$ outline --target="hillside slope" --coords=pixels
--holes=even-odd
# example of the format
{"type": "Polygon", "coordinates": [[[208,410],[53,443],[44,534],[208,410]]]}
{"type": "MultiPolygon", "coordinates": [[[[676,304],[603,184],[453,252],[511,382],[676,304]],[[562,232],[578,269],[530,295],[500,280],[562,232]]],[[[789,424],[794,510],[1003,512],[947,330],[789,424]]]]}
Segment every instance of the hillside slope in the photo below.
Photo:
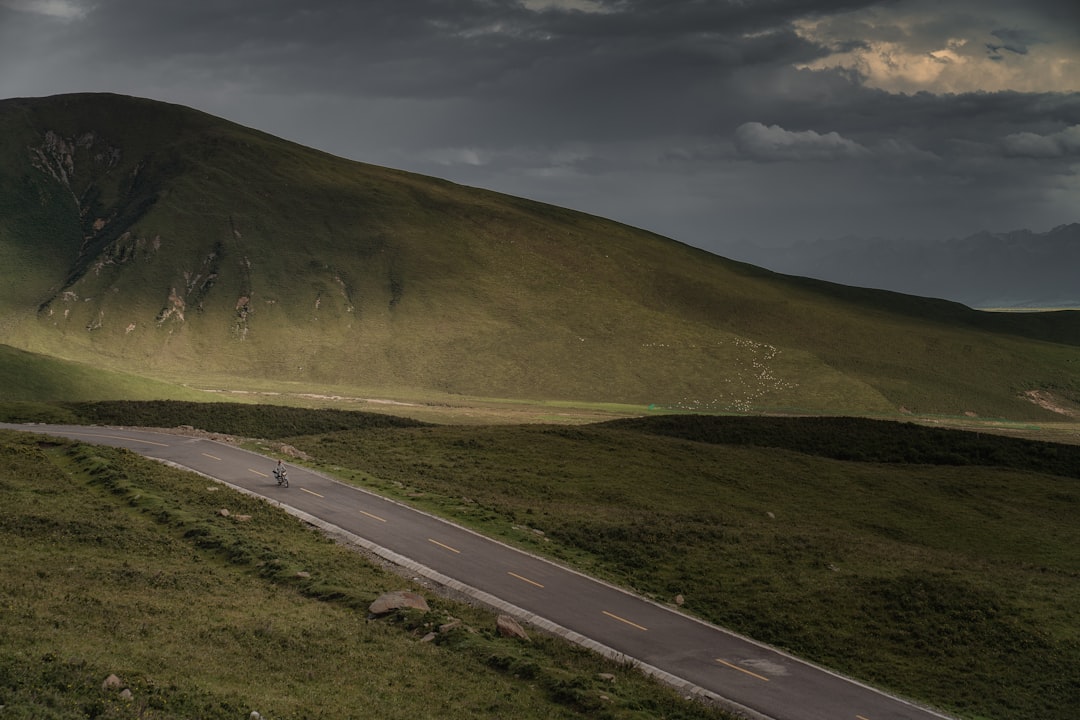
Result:
{"type": "Polygon", "coordinates": [[[499,397],[624,402],[703,411],[920,412],[1025,417],[1054,417],[1022,396],[1027,391],[1051,392],[1067,403],[1080,400],[1076,371],[1080,349],[1080,313],[995,317],[949,303],[787,277],[724,259],[662,237],[585,214],[327,155],[178,106],[114,95],[73,95],[0,101],[0,268],[0,341],[22,349],[171,380],[224,382],[239,377],[317,385],[499,397]]]}

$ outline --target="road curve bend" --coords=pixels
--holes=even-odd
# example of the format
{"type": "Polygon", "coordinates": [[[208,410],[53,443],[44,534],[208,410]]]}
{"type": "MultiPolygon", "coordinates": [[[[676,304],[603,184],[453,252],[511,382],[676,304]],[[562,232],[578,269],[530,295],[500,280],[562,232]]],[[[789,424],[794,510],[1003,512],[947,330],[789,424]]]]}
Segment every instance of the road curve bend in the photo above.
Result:
{"type": "Polygon", "coordinates": [[[289,466],[290,488],[279,487],[272,476],[274,459],[211,439],[136,428],[0,423],[0,428],[67,437],[79,441],[122,448],[206,476],[242,492],[264,498],[329,533],[339,535],[415,573],[543,629],[621,661],[630,662],[684,693],[709,700],[750,720],[947,720],[951,717],[888,694],[732,632],[694,618],[402,504],[298,466],[289,466]]]}

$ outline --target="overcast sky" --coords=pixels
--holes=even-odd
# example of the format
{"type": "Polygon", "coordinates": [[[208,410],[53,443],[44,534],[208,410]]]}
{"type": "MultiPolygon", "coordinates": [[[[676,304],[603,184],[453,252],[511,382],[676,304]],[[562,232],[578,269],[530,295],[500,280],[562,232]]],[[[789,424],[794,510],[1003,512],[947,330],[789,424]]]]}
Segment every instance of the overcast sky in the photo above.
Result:
{"type": "Polygon", "coordinates": [[[847,235],[935,238],[1026,228],[1041,231],[1080,219],[1080,0],[319,0],[0,0],[0,97],[42,96],[69,92],[110,91],[179,103],[349,158],[428,174],[603,215],[720,253],[738,243],[774,244],[847,235]]]}

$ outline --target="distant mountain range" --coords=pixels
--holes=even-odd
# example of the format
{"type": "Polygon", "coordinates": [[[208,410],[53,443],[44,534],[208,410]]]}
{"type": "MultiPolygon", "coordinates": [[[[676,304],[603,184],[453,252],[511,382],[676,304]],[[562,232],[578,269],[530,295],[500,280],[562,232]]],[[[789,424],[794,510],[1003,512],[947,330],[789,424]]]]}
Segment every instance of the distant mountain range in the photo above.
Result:
{"type": "MultiPolygon", "coordinates": [[[[630,404],[672,411],[880,414],[925,413],[1054,419],[1054,407],[1080,407],[1080,313],[984,313],[956,303],[783,275],[595,216],[432,178],[338,158],[183,107],[118,95],[84,94],[0,101],[0,344],[11,347],[0,355],[1,400],[39,388],[71,393],[71,378],[92,367],[189,387],[401,397],[441,403],[460,395],[488,398],[630,404]],[[32,361],[40,356],[80,364],[78,374],[64,363],[32,361]]],[[[1057,271],[1075,272],[1075,263],[1057,262],[1057,271]]]]}
{"type": "Polygon", "coordinates": [[[786,247],[764,250],[743,245],[732,249],[729,255],[779,272],[811,277],[854,286],[877,288],[927,297],[948,299],[976,308],[1080,308],[1080,223],[1058,226],[1045,234],[1024,230],[1001,233],[982,232],[960,239],[936,241],[849,237],[799,242],[786,247]]]}

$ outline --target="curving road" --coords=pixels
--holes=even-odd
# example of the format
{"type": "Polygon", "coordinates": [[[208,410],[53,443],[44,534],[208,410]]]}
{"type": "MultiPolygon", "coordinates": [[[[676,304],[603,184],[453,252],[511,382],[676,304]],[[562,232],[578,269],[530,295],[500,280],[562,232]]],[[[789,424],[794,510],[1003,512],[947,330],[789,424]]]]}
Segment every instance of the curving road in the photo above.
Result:
{"type": "Polygon", "coordinates": [[[889,695],[736,634],[698,620],[416,510],[301,467],[289,466],[290,488],[279,488],[271,474],[275,460],[210,439],[129,428],[0,424],[0,428],[58,435],[86,442],[119,447],[205,475],[244,492],[263,497],[327,531],[341,535],[395,563],[535,625],[620,660],[628,660],[686,693],[707,697],[742,716],[756,720],[939,720],[950,717],[889,695]]]}

